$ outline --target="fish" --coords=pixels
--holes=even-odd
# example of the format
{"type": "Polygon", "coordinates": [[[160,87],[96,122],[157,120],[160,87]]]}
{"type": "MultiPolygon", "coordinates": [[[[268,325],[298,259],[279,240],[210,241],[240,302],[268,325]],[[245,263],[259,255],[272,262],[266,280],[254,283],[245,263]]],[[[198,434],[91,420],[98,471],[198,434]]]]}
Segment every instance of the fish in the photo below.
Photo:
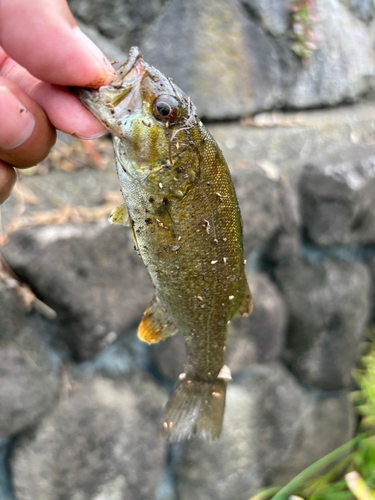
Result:
{"type": "Polygon", "coordinates": [[[111,83],[96,90],[81,88],[71,89],[80,100],[104,125],[112,135],[118,176],[125,203],[114,209],[110,217],[112,223],[130,227],[136,249],[146,267],[155,289],[155,294],[138,327],[139,340],[152,344],[164,340],[179,331],[183,334],[186,350],[186,363],[169,397],[161,426],[161,432],[171,443],[195,437],[210,441],[218,439],[221,433],[225,404],[227,382],[231,379],[229,369],[224,363],[227,324],[234,315],[248,315],[251,311],[251,298],[245,272],[241,214],[234,187],[227,164],[217,143],[198,117],[195,107],[190,98],[172,80],[144,61],[139,48],[131,47],[127,61],[117,70],[117,75],[111,83]]]}

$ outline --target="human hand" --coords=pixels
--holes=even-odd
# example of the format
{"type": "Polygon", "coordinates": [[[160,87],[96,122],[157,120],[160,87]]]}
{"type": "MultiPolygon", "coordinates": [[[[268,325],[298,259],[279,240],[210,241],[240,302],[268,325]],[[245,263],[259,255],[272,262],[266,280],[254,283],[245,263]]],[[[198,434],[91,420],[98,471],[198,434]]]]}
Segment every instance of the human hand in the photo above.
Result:
{"type": "Polygon", "coordinates": [[[77,86],[95,88],[110,82],[116,74],[110,63],[96,46],[77,27],[65,0],[0,0],[0,204],[8,197],[16,180],[16,174],[13,167],[23,168],[35,165],[46,157],[55,141],[56,135],[55,129],[83,138],[95,138],[105,133],[104,128],[64,86],[77,86]]]}

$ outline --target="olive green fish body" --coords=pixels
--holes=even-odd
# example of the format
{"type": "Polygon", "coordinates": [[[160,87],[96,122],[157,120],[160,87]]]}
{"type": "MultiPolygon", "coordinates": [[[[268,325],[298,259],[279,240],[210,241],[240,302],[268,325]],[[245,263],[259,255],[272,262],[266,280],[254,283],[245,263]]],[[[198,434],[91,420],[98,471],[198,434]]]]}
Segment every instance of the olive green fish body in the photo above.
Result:
{"type": "Polygon", "coordinates": [[[145,313],[139,328],[139,338],[150,343],[158,342],[179,330],[183,333],[187,352],[185,371],[180,377],[167,405],[162,430],[172,441],[190,437],[195,433],[209,440],[220,436],[224,408],[227,372],[223,369],[227,323],[235,313],[250,313],[250,295],[244,271],[241,217],[233,185],[225,159],[216,143],[197,117],[192,103],[172,82],[142,60],[137,49],[132,49],[127,62],[120,71],[118,81],[97,91],[75,90],[77,94],[113,134],[117,170],[126,207],[117,209],[121,213],[126,210],[137,250],[147,268],[155,288],[155,298],[145,313]]]}

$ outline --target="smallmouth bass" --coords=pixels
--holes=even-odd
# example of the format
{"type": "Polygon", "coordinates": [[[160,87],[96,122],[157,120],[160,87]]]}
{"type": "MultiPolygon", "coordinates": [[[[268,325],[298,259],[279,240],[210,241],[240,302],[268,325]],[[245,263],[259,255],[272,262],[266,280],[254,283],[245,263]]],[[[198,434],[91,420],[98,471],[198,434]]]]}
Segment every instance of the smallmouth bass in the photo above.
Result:
{"type": "Polygon", "coordinates": [[[251,298],[245,274],[240,210],[227,164],[216,142],[198,118],[193,103],[171,80],[146,63],[137,47],[133,47],[126,62],[119,68],[117,77],[108,85],[96,90],[76,88],[72,90],[112,134],[118,175],[125,203],[111,213],[111,223],[130,226],[136,248],[148,271],[155,288],[155,295],[139,326],[138,335],[141,340],[151,344],[163,340],[179,331],[184,334],[187,356],[184,373],[180,375],[167,404],[161,431],[173,442],[197,435],[210,441],[220,436],[225,404],[226,384],[231,372],[224,365],[224,356],[227,324],[235,314],[244,315],[251,313],[251,298]]]}

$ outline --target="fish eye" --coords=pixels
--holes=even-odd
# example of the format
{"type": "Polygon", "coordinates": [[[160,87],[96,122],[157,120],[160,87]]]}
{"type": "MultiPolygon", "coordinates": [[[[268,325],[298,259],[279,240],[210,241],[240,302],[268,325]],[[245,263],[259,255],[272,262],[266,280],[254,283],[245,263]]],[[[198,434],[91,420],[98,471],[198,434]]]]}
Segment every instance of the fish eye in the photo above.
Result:
{"type": "Polygon", "coordinates": [[[178,116],[179,112],[179,105],[178,101],[174,98],[167,95],[163,95],[156,98],[153,104],[153,112],[156,118],[163,121],[167,121],[171,122],[175,120],[178,116]]]}

